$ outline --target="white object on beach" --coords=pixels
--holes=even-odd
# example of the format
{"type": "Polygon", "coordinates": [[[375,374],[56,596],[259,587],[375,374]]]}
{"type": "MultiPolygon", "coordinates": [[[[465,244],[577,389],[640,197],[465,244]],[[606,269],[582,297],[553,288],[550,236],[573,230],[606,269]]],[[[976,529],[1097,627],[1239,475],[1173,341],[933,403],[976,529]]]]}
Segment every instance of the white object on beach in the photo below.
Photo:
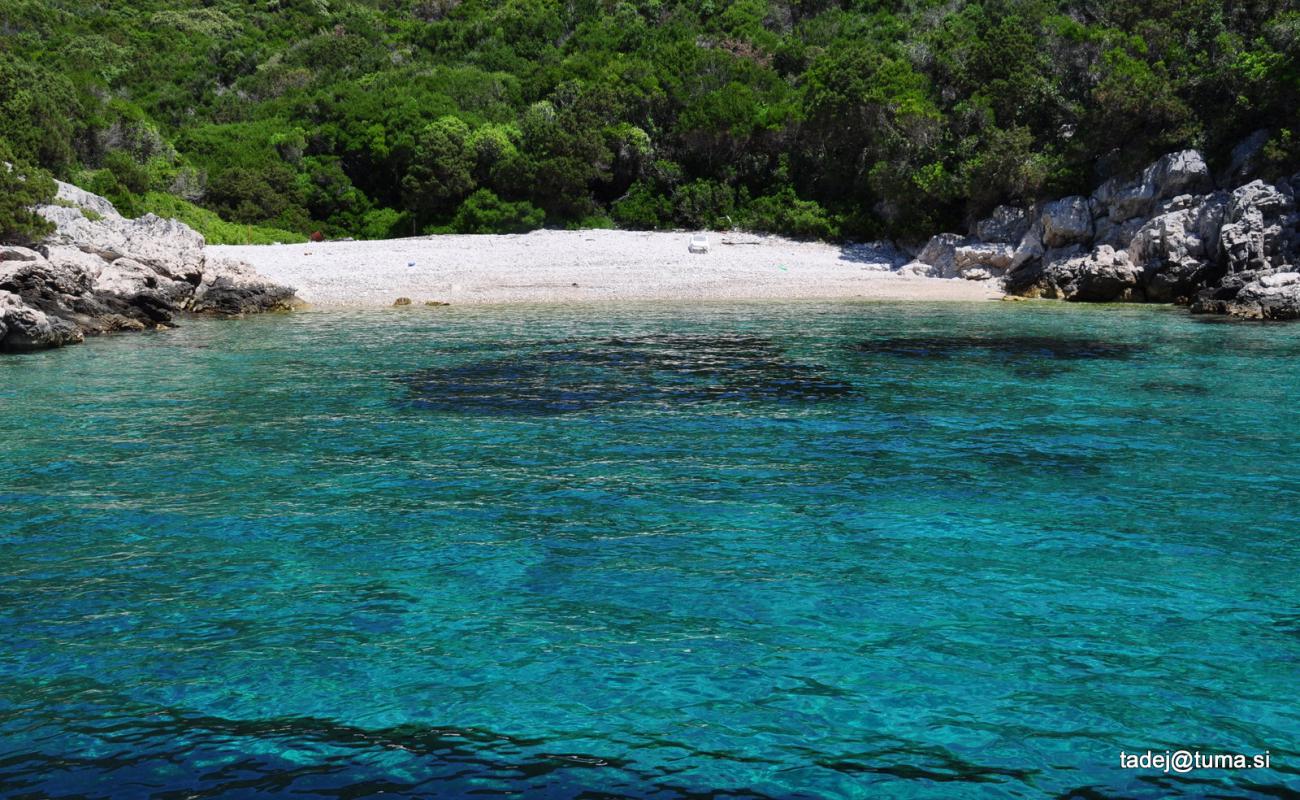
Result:
{"type": "Polygon", "coordinates": [[[692,236],[687,250],[691,253],[708,253],[710,248],[708,237],[704,234],[696,234],[692,236]]]}

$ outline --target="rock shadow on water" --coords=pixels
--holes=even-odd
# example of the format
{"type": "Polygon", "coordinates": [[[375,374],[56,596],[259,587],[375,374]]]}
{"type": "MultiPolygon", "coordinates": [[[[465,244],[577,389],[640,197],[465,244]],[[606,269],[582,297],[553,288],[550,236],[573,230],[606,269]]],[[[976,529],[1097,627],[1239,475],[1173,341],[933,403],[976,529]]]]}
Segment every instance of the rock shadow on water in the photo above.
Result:
{"type": "Polygon", "coordinates": [[[947,360],[961,358],[987,359],[1012,364],[1049,361],[1056,362],[1099,360],[1127,360],[1148,350],[1144,345],[1087,338],[1046,336],[979,336],[967,335],[939,336],[884,337],[860,341],[852,346],[855,353],[927,360],[947,360]]]}
{"type": "Polygon", "coordinates": [[[652,335],[568,340],[529,346],[491,359],[425,369],[398,378],[409,390],[411,404],[424,410],[493,415],[557,415],[627,404],[687,406],[727,402],[752,403],[810,403],[846,397],[854,387],[833,375],[826,367],[793,360],[771,341],[761,337],[733,335],[652,335]]]}

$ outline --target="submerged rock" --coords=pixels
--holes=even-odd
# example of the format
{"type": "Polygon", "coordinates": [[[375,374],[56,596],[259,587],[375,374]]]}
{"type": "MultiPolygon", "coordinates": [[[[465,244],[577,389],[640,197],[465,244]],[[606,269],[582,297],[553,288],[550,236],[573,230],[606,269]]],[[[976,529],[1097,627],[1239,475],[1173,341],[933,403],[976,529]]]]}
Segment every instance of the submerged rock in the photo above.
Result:
{"type": "Polygon", "coordinates": [[[725,336],[656,335],[573,340],[517,346],[501,357],[424,369],[397,378],[408,388],[410,404],[423,410],[461,414],[539,416],[580,412],[627,404],[690,406],[717,403],[816,403],[849,397],[854,388],[821,365],[796,361],[766,338],[745,335],[725,336]]]}
{"type": "Polygon", "coordinates": [[[292,289],[265,280],[244,263],[206,258],[204,237],[182,223],[148,214],[136,220],[122,217],[110,201],[69,184],[58,183],[58,203],[36,207],[37,212],[56,226],[40,248],[0,247],[0,351],[18,351],[55,347],[82,341],[85,335],[119,331],[134,331],[170,326],[177,314],[188,312],[233,315],[291,308],[299,304],[292,289]]]}

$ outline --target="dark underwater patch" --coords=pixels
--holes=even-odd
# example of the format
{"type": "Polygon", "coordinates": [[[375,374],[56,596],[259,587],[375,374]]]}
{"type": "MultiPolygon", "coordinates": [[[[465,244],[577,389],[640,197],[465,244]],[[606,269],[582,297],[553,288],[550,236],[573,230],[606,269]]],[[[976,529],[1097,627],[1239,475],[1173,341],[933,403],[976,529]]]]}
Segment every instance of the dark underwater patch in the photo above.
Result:
{"type": "Polygon", "coordinates": [[[1208,396],[1211,391],[1207,388],[1197,384],[1168,381],[1150,381],[1140,385],[1141,389],[1155,394],[1184,396],[1189,397],[1201,397],[1208,396]]]}
{"type": "Polygon", "coordinates": [[[1145,346],[1134,344],[1082,338],[1039,336],[982,337],[976,336],[901,336],[864,340],[853,345],[853,349],[860,353],[893,356],[905,358],[940,360],[958,358],[983,357],[1010,362],[1044,359],[1058,361],[1074,361],[1103,359],[1123,360],[1145,351],[1145,346]]]}
{"type": "Polygon", "coordinates": [[[721,402],[807,403],[842,397],[853,391],[851,385],[834,377],[824,366],[794,361],[770,341],[761,337],[656,335],[551,342],[487,360],[426,369],[400,378],[407,386],[416,407],[431,410],[500,415],[555,415],[629,403],[687,405],[721,402]]]}

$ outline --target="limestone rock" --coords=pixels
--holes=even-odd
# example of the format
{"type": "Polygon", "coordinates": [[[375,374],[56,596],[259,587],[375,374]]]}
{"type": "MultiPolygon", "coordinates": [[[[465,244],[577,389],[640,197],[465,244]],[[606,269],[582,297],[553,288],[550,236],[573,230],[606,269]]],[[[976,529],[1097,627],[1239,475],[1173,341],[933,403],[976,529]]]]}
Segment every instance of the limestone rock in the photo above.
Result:
{"type": "Polygon", "coordinates": [[[27,306],[18,295],[7,291],[0,291],[0,352],[21,352],[51,348],[82,341],[85,337],[76,326],[58,317],[52,317],[39,310],[27,306]]]}
{"type": "Polygon", "coordinates": [[[1167,212],[1154,217],[1143,225],[1132,238],[1128,250],[1131,261],[1145,269],[1146,277],[1146,299],[1155,302],[1171,302],[1185,298],[1222,273],[1218,266],[1219,232],[1227,205],[1227,197],[1223,193],[1194,198],[1186,194],[1161,208],[1167,212]]]}
{"type": "Polygon", "coordinates": [[[0,295],[4,295],[0,332],[0,350],[27,350],[79,342],[87,334],[166,327],[184,310],[230,315],[293,307],[299,304],[291,289],[270,283],[242,263],[206,260],[203,237],[182,223],[149,215],[136,219],[123,218],[108,200],[60,182],[56,202],[34,209],[56,227],[40,250],[0,247],[0,295]]]}
{"type": "Polygon", "coordinates": [[[898,274],[905,277],[918,277],[922,278],[937,277],[941,277],[939,268],[918,260],[913,260],[899,268],[898,274]]]}
{"type": "Polygon", "coordinates": [[[82,189],[74,185],[58,181],[56,199],[107,218],[121,218],[120,214],[113,204],[105,198],[82,189]]]}
{"type": "Polygon", "coordinates": [[[1227,205],[1224,224],[1220,232],[1220,244],[1228,273],[1273,269],[1291,261],[1297,246],[1296,226],[1299,219],[1294,212],[1294,199],[1274,186],[1257,180],[1235,189],[1227,205]]]}
{"type": "Polygon", "coordinates": [[[261,277],[245,262],[226,259],[209,259],[201,282],[195,293],[191,311],[230,316],[295,309],[303,305],[291,288],[272,283],[261,277]]]}
{"type": "Polygon", "coordinates": [[[932,237],[917,255],[916,260],[933,268],[930,277],[952,278],[957,277],[957,269],[955,255],[957,247],[967,242],[966,238],[954,233],[942,233],[932,237]]]}
{"type": "Polygon", "coordinates": [[[1030,274],[1016,276],[1008,282],[1021,294],[1085,302],[1131,301],[1143,299],[1142,282],[1142,270],[1132,263],[1127,253],[1104,245],[1085,253],[1079,245],[1047,251],[1040,266],[1030,274]]]}
{"type": "Polygon", "coordinates": [[[1025,210],[1015,207],[1002,205],[995,208],[989,217],[978,221],[975,226],[975,235],[984,242],[997,243],[1015,243],[1021,240],[1029,228],[1029,220],[1025,210]]]}
{"type": "Polygon", "coordinates": [[[1082,244],[1090,241],[1094,233],[1094,229],[1090,207],[1087,199],[1080,196],[1072,196],[1047,204],[1043,209],[1041,221],[1042,229],[1042,244],[1049,248],[1057,248],[1074,244],[1082,244]]]}
{"type": "Polygon", "coordinates": [[[1016,250],[1010,244],[986,243],[974,243],[955,247],[954,260],[956,275],[969,280],[986,280],[1004,275],[1011,265],[1016,250]]]}
{"type": "Polygon", "coordinates": [[[1277,320],[1300,319],[1300,272],[1257,271],[1230,275],[1225,278],[1222,284],[1202,291],[1192,305],[1192,313],[1213,313],[1226,314],[1248,319],[1277,320]]]}
{"type": "Polygon", "coordinates": [[[27,248],[15,246],[0,245],[0,262],[34,262],[44,259],[40,252],[27,248]]]}
{"type": "Polygon", "coordinates": [[[1179,195],[1209,190],[1212,183],[1208,167],[1201,154],[1195,150],[1186,150],[1165,155],[1149,166],[1134,180],[1111,179],[1098,188],[1089,199],[1093,217],[1107,216],[1112,222],[1118,223],[1140,216],[1146,216],[1157,203],[1179,195]]]}

